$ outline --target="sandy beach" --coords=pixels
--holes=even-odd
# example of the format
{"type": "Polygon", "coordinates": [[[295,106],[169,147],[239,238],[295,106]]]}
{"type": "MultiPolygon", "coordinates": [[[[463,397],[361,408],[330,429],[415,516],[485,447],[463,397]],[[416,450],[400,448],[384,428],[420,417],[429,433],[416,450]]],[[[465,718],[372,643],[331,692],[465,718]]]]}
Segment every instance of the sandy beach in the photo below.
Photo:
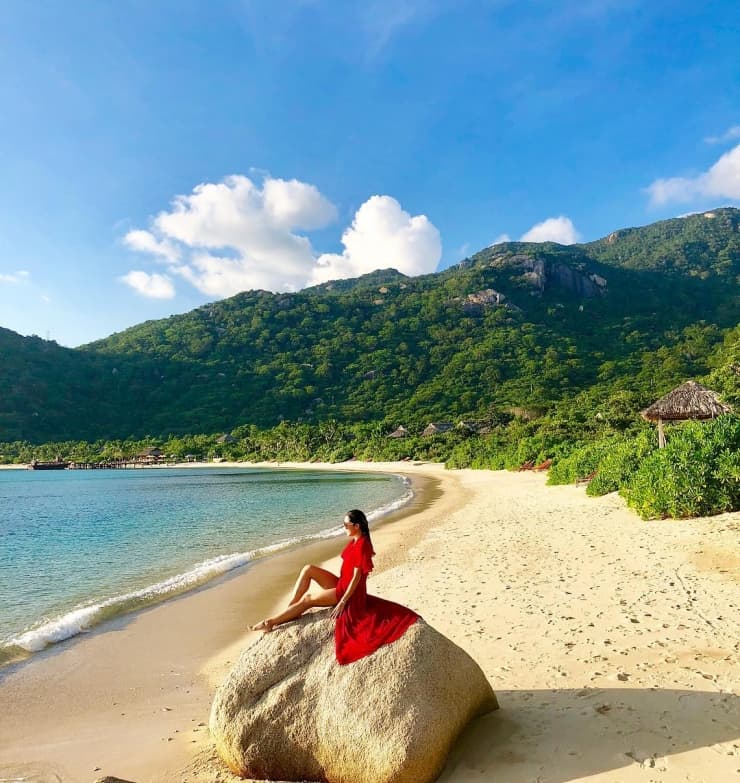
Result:
{"type": "MultiPolygon", "coordinates": [[[[497,691],[502,709],[471,724],[455,747],[440,780],[562,783],[581,780],[619,782],[730,781],[740,774],[740,513],[704,519],[642,522],[616,494],[593,500],[580,487],[546,487],[544,474],[446,470],[437,464],[351,464],[306,467],[401,472],[416,481],[417,502],[374,531],[376,567],[370,590],[411,607],[475,658],[497,691]]],[[[271,558],[177,599],[112,622],[93,633],[52,648],[22,664],[0,670],[0,780],[86,782],[106,774],[138,781],[209,783],[234,780],[211,756],[207,724],[212,691],[242,647],[254,637],[245,626],[280,605],[302,562],[320,562],[337,571],[341,541],[331,539],[271,558]]]]}

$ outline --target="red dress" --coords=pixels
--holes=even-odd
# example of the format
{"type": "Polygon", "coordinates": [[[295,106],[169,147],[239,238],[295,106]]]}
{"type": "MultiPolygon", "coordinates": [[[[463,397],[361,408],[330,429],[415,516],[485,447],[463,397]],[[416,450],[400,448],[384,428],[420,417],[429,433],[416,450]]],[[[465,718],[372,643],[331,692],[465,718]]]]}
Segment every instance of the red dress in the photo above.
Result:
{"type": "Polygon", "coordinates": [[[349,542],[341,554],[343,560],[339,580],[336,587],[337,598],[341,599],[352,580],[355,568],[359,568],[362,576],[343,611],[336,620],[335,631],[335,646],[337,662],[347,664],[371,654],[381,646],[397,640],[419,618],[415,612],[399,604],[367,594],[367,576],[373,568],[372,558],[373,552],[368,537],[362,536],[349,542]]]}

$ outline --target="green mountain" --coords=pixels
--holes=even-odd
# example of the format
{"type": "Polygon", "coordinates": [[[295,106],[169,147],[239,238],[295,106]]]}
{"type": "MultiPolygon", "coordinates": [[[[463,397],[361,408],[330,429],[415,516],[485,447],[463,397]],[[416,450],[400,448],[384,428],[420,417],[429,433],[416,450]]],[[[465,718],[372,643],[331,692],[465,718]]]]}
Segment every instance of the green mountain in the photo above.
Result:
{"type": "Polygon", "coordinates": [[[173,433],[228,431],[239,423],[271,426],[282,420],[313,422],[326,420],[403,422],[481,416],[513,408],[545,410],[585,392],[603,398],[621,391],[645,401],[689,377],[703,376],[725,361],[717,377],[728,387],[735,383],[733,354],[740,311],[740,210],[728,208],[615,232],[598,241],[580,245],[510,243],[489,247],[445,271],[411,279],[393,270],[380,270],[354,280],[337,281],[290,294],[249,291],[171,318],[148,322],[75,350],[0,329],[0,441],[112,438],[173,433]]]}

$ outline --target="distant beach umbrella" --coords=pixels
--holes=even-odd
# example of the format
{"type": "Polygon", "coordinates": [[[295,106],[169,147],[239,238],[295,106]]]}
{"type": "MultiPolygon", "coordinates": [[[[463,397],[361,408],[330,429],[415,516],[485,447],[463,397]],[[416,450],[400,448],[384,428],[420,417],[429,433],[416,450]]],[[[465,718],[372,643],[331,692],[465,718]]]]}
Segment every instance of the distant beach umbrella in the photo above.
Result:
{"type": "Polygon", "coordinates": [[[640,413],[645,420],[658,422],[659,448],[665,447],[665,435],[663,427],[663,421],[690,420],[701,420],[712,419],[718,416],[733,411],[730,406],[720,401],[718,394],[694,381],[688,381],[670,392],[640,413]]]}

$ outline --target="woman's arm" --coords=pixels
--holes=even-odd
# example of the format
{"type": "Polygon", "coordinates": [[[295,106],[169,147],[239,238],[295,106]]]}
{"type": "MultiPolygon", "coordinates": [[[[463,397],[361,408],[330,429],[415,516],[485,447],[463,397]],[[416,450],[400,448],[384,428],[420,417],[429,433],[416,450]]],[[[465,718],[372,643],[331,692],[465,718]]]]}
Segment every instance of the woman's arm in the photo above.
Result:
{"type": "Polygon", "coordinates": [[[362,572],[359,567],[355,567],[352,579],[342,597],[333,609],[331,616],[334,618],[338,618],[341,614],[349,601],[354,591],[362,578],[362,572]]]}

